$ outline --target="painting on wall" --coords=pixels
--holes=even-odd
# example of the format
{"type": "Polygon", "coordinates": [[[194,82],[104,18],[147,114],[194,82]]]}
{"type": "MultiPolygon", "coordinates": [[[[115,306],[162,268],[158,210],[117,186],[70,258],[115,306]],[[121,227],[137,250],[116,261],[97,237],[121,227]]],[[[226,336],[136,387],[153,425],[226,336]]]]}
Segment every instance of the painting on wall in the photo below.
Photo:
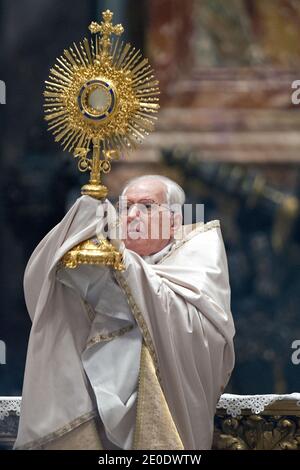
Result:
{"type": "Polygon", "coordinates": [[[300,54],[300,30],[299,26],[300,16],[300,2],[293,0],[229,0],[225,2],[221,0],[202,0],[194,2],[195,36],[197,44],[196,55],[196,61],[199,66],[244,66],[267,65],[294,68],[299,60],[300,54]]]}

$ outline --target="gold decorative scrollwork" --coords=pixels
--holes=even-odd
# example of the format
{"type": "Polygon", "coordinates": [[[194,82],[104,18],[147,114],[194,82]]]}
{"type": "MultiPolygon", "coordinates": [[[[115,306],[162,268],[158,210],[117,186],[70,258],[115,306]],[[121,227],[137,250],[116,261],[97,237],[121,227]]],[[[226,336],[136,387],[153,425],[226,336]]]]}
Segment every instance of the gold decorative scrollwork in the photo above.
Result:
{"type": "Polygon", "coordinates": [[[216,420],[214,442],[214,448],[220,450],[300,450],[300,420],[299,416],[265,415],[242,415],[234,418],[217,415],[216,420]]]}

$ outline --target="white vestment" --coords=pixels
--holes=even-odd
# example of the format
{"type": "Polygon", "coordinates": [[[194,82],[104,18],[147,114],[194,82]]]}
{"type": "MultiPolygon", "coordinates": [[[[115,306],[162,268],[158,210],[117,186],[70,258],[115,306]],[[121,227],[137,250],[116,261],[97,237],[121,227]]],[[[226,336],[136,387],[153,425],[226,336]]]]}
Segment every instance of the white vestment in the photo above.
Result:
{"type": "Polygon", "coordinates": [[[29,260],[24,281],[26,304],[33,323],[28,348],[23,390],[20,423],[15,448],[43,448],[44,444],[71,431],[98,412],[110,441],[124,449],[132,448],[136,411],[136,397],[141,345],[144,340],[152,354],[165,398],[184,448],[189,449],[207,449],[211,447],[213,431],[213,420],[216,404],[230,376],[234,362],[233,340],[234,327],[230,310],[230,292],[226,256],[218,221],[199,225],[182,240],[176,241],[157,257],[143,258],[126,248],[123,253],[126,270],[120,274],[109,269],[95,266],[82,266],[71,272],[65,269],[57,270],[59,260],[67,251],[80,242],[95,236],[97,222],[96,211],[101,203],[87,196],[80,197],[63,219],[40,243],[29,260]]]}

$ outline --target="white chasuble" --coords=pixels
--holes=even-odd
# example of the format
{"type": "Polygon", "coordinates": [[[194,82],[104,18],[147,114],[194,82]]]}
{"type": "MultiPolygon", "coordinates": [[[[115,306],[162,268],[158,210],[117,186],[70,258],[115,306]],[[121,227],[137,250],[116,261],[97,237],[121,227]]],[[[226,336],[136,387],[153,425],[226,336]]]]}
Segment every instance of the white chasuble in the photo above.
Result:
{"type": "Polygon", "coordinates": [[[120,273],[98,266],[82,266],[73,270],[59,268],[59,261],[68,250],[83,241],[94,238],[98,221],[97,208],[102,203],[87,196],[79,198],[63,219],[42,241],[31,256],[25,273],[24,286],[26,303],[32,322],[26,362],[19,429],[15,448],[105,448],[97,438],[96,420],[100,419],[110,443],[124,449],[209,449],[212,443],[214,414],[217,402],[229,379],[234,363],[233,339],[234,327],[230,310],[230,292],[226,256],[218,221],[198,226],[181,240],[177,240],[156,255],[144,258],[125,248],[123,252],[125,271],[120,273]]]}

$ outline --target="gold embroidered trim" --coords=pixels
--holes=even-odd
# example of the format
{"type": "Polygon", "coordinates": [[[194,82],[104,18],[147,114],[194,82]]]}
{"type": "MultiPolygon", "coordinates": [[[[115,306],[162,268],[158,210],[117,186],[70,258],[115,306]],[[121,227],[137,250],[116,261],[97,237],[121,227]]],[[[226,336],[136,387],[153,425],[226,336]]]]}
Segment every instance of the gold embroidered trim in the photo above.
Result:
{"type": "Polygon", "coordinates": [[[31,441],[28,443],[17,448],[19,450],[28,450],[39,449],[43,446],[47,444],[51,441],[58,438],[71,431],[80,425],[84,423],[90,419],[98,416],[98,412],[95,410],[87,413],[81,416],[74,419],[74,420],[55,431],[39,439],[31,441]]]}
{"type": "Polygon", "coordinates": [[[91,339],[89,341],[87,344],[87,348],[93,345],[102,341],[110,341],[115,338],[118,337],[122,336],[129,331],[133,329],[135,325],[129,325],[127,326],[122,328],[118,330],[105,334],[98,334],[91,339]]]}
{"type": "Polygon", "coordinates": [[[115,271],[114,274],[116,279],[120,286],[123,290],[125,294],[132,313],[141,331],[146,344],[153,361],[158,379],[161,384],[161,380],[157,357],[149,330],[142,314],[132,294],[129,286],[124,277],[124,273],[115,271]]]}
{"type": "Polygon", "coordinates": [[[87,315],[87,316],[91,323],[93,322],[96,316],[94,309],[92,307],[85,299],[80,296],[80,298],[83,308],[87,315]]]}
{"type": "Polygon", "coordinates": [[[142,387],[141,387],[145,372],[145,356],[144,345],[144,341],[143,339],[142,346],[140,356],[140,364],[138,380],[137,393],[137,402],[136,417],[134,435],[133,441],[133,445],[132,449],[137,451],[138,444],[140,440],[142,423],[142,418],[141,420],[142,412],[143,401],[141,398],[141,391],[142,387]]]}
{"type": "Polygon", "coordinates": [[[182,239],[174,242],[173,246],[172,246],[170,251],[164,256],[162,258],[157,264],[161,264],[161,263],[175,252],[182,246],[191,239],[195,236],[200,233],[206,232],[211,229],[220,228],[220,221],[218,220],[214,220],[206,223],[197,223],[195,229],[194,229],[182,239]]]}
{"type": "Polygon", "coordinates": [[[104,450],[101,439],[101,424],[98,417],[94,417],[62,436],[57,439],[52,440],[41,448],[43,450],[98,450],[104,450]]]}

